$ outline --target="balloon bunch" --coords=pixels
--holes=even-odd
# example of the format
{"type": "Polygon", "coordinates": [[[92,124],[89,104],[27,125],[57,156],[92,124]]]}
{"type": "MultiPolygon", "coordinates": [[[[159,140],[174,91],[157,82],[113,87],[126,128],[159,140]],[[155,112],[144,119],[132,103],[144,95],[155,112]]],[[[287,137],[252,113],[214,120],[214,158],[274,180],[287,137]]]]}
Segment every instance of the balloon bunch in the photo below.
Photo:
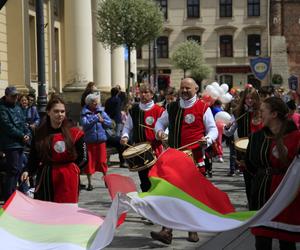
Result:
{"type": "Polygon", "coordinates": [[[232,99],[232,95],[229,93],[228,92],[229,88],[227,84],[225,83],[224,83],[220,85],[218,84],[220,83],[214,82],[208,85],[207,85],[204,91],[202,98],[203,101],[208,104],[211,105],[213,104],[215,100],[219,99],[223,104],[225,104],[229,103],[232,99]]]}

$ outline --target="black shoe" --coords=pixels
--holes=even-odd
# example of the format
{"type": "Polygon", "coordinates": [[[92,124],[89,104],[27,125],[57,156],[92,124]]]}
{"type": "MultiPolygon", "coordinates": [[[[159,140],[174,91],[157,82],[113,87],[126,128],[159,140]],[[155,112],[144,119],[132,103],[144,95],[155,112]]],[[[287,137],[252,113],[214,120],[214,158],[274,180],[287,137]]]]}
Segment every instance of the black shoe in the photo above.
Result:
{"type": "Polygon", "coordinates": [[[86,189],[86,185],[82,184],[81,183],[79,187],[80,189],[81,190],[86,189]]]}
{"type": "Polygon", "coordinates": [[[89,184],[86,190],[88,191],[92,191],[93,190],[93,186],[90,184],[89,184]]]}
{"type": "Polygon", "coordinates": [[[163,229],[159,232],[151,231],[150,234],[152,238],[152,239],[157,240],[166,244],[171,244],[172,240],[172,235],[171,230],[167,229],[163,229]]]}

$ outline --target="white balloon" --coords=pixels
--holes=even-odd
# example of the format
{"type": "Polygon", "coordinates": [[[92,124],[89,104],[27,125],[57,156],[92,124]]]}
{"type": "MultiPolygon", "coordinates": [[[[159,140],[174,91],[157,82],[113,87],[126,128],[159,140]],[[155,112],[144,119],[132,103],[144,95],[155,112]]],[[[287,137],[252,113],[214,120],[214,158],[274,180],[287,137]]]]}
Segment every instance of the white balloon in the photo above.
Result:
{"type": "Polygon", "coordinates": [[[215,82],[211,83],[210,85],[215,87],[219,87],[219,83],[215,82]]]}
{"type": "Polygon", "coordinates": [[[224,83],[219,86],[223,89],[224,93],[227,93],[229,89],[229,86],[225,83],[224,83]]]}
{"type": "Polygon", "coordinates": [[[215,120],[216,122],[220,121],[218,122],[223,122],[224,124],[228,124],[231,120],[231,116],[228,112],[222,111],[218,112],[215,116],[215,120]]]}
{"type": "Polygon", "coordinates": [[[223,89],[219,86],[214,88],[218,91],[220,97],[221,96],[225,94],[225,93],[223,89]]]}
{"type": "Polygon", "coordinates": [[[220,95],[219,91],[215,88],[213,88],[210,92],[209,96],[210,95],[213,99],[218,99],[220,95]]]}
{"type": "Polygon", "coordinates": [[[225,104],[229,103],[229,101],[230,103],[232,99],[232,95],[228,93],[225,94],[220,97],[220,101],[225,104]]]}

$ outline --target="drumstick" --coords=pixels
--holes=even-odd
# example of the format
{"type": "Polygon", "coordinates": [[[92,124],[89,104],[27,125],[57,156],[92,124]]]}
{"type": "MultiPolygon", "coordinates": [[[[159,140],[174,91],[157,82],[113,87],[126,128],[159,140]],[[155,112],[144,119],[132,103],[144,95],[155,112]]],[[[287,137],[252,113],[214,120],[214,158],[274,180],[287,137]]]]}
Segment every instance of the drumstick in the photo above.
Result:
{"type": "Polygon", "coordinates": [[[142,124],[138,124],[142,127],[144,127],[152,130],[156,130],[153,128],[142,124]]]}
{"type": "Polygon", "coordinates": [[[235,123],[237,121],[247,114],[247,112],[246,112],[240,116],[239,117],[235,119],[235,123]]]}
{"type": "Polygon", "coordinates": [[[200,142],[206,142],[206,140],[201,139],[196,141],[195,141],[191,143],[185,145],[178,148],[177,149],[177,150],[181,150],[187,147],[200,142]]]}

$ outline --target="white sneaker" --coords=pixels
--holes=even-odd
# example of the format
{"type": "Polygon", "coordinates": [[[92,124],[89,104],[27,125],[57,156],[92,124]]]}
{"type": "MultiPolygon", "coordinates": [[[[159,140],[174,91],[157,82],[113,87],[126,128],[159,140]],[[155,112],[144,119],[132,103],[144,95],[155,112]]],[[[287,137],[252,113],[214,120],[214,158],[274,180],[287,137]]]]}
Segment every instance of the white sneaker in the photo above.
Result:
{"type": "Polygon", "coordinates": [[[218,160],[218,162],[223,163],[224,161],[225,160],[221,157],[219,157],[218,160]]]}

